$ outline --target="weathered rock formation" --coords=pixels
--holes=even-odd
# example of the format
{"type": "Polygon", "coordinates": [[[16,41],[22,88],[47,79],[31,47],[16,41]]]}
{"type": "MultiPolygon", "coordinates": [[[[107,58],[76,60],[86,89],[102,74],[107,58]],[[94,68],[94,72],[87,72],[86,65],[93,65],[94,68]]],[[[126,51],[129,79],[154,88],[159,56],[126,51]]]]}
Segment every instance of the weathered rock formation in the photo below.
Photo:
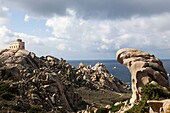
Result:
{"type": "Polygon", "coordinates": [[[146,52],[141,51],[136,49],[129,48],[125,48],[119,50],[116,55],[118,62],[125,65],[129,70],[131,74],[132,90],[132,97],[130,101],[130,103],[133,103],[140,100],[141,98],[141,90],[143,85],[153,82],[165,88],[169,89],[169,83],[167,74],[165,70],[161,61],[153,55],[146,52]]]}
{"type": "Polygon", "coordinates": [[[77,73],[76,83],[79,87],[83,86],[93,89],[106,89],[115,91],[120,92],[126,92],[130,91],[128,89],[128,85],[124,83],[115,77],[111,74],[110,74],[108,70],[107,70],[105,65],[101,63],[96,63],[93,67],[89,66],[85,66],[84,64],[80,63],[77,69],[76,75],[77,73]]]}
{"type": "Polygon", "coordinates": [[[127,85],[109,73],[105,66],[101,63],[97,63],[94,67],[86,66],[82,64],[76,68],[72,66],[63,59],[58,59],[52,56],[46,56],[38,57],[32,52],[22,49],[6,49],[0,52],[0,108],[0,112],[8,112],[6,111],[13,112],[31,112],[31,110],[37,110],[33,112],[39,111],[48,112],[73,112],[77,111],[82,108],[85,107],[85,103],[82,104],[82,99],[80,95],[74,91],[74,87],[87,87],[93,89],[107,89],[120,92],[125,92],[129,91],[127,85]]]}
{"type": "Polygon", "coordinates": [[[54,111],[57,112],[72,112],[78,110],[82,105],[82,100],[80,95],[74,92],[74,89],[71,82],[64,83],[63,77],[72,70],[71,66],[62,59],[60,60],[51,56],[48,56],[39,58],[33,53],[26,50],[19,50],[7,49],[0,52],[0,94],[1,98],[0,103],[0,112],[12,111],[23,112],[28,112],[31,110],[40,110],[44,112],[54,111]]]}

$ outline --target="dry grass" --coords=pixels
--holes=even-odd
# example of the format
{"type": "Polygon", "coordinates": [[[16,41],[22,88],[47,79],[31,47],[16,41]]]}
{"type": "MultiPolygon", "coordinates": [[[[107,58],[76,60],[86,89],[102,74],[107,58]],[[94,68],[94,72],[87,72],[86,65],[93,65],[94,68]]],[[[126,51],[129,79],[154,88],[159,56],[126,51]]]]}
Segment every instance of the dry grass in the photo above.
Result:
{"type": "Polygon", "coordinates": [[[132,96],[131,95],[130,93],[120,93],[108,90],[92,90],[82,87],[81,88],[77,88],[76,91],[77,92],[81,95],[84,101],[90,104],[92,104],[92,103],[96,105],[98,107],[104,107],[109,104],[110,105],[114,104],[116,102],[123,101],[128,99],[132,96]]]}

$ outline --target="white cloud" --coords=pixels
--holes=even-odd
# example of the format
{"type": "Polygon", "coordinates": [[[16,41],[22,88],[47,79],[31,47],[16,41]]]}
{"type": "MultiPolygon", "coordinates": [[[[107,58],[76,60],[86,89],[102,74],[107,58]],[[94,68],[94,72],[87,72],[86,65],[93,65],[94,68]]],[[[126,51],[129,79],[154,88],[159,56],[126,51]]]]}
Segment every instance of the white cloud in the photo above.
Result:
{"type": "Polygon", "coordinates": [[[53,28],[53,35],[57,37],[63,37],[61,36],[66,35],[66,29],[70,26],[72,26],[69,24],[72,24],[70,20],[73,19],[74,19],[75,14],[76,14],[74,10],[68,9],[66,13],[70,16],[57,16],[57,15],[47,20],[46,25],[47,26],[53,28]]]}
{"type": "Polygon", "coordinates": [[[9,8],[6,7],[1,5],[0,3],[0,25],[4,25],[8,22],[8,18],[7,17],[9,12],[9,8]]]}
{"type": "Polygon", "coordinates": [[[9,10],[10,9],[4,6],[2,7],[2,11],[4,11],[8,12],[9,10]]]}
{"type": "Polygon", "coordinates": [[[0,17],[0,25],[5,25],[8,21],[8,19],[3,17],[0,17]]]}
{"type": "Polygon", "coordinates": [[[62,51],[66,49],[66,45],[64,44],[60,44],[55,47],[59,50],[63,50],[62,51]]]}
{"type": "Polygon", "coordinates": [[[8,12],[9,10],[9,8],[4,6],[2,7],[2,11],[4,11],[8,12]]]}
{"type": "Polygon", "coordinates": [[[8,30],[6,26],[2,26],[1,28],[0,26],[0,37],[5,37],[7,35],[11,34],[11,31],[9,29],[8,30]]]}
{"type": "MultiPolygon", "coordinates": [[[[89,56],[103,58],[103,54],[108,54],[106,53],[113,54],[118,49],[125,47],[131,47],[143,50],[154,51],[160,51],[164,52],[168,49],[170,49],[170,22],[169,24],[170,17],[170,13],[165,13],[157,15],[153,15],[149,17],[142,17],[136,16],[126,19],[105,20],[97,19],[85,19],[82,17],[77,18],[76,11],[71,9],[67,9],[66,13],[67,15],[62,16],[56,15],[52,17],[47,19],[45,24],[47,27],[47,32],[52,32],[50,37],[43,37],[34,36],[9,30],[8,28],[4,26],[0,27],[0,39],[2,40],[0,43],[0,48],[7,46],[7,42],[13,41],[18,38],[22,38],[26,42],[28,49],[32,50],[41,55],[46,54],[51,54],[58,55],[69,58],[69,54],[72,58],[77,57],[85,57],[89,56]]],[[[31,17],[26,14],[24,20],[29,21],[31,17]]]]}
{"type": "Polygon", "coordinates": [[[170,1],[168,0],[163,0],[165,1],[159,0],[104,0],[106,1],[100,0],[51,0],[40,0],[42,1],[36,0],[38,1],[32,0],[0,0],[4,2],[2,2],[5,6],[14,7],[23,11],[23,10],[29,12],[30,14],[37,15],[45,17],[49,17],[54,14],[63,16],[68,14],[64,12],[69,8],[73,8],[78,11],[77,12],[77,17],[89,18],[94,19],[105,19],[126,18],[130,18],[135,15],[146,16],[151,16],[155,14],[160,14],[166,12],[170,12],[170,6],[169,8],[170,1]]]}
{"type": "Polygon", "coordinates": [[[24,18],[24,21],[27,22],[32,18],[30,16],[26,14],[24,18]]]}
{"type": "Polygon", "coordinates": [[[45,55],[53,55],[59,58],[59,57],[63,57],[66,55],[63,55],[62,51],[67,51],[67,52],[71,51],[70,52],[73,50],[69,47],[67,49],[67,46],[59,39],[54,38],[56,37],[44,37],[44,38],[27,34],[23,33],[17,32],[12,31],[5,26],[1,26],[3,27],[0,27],[0,50],[7,48],[9,43],[14,41],[19,38],[26,42],[26,48],[27,50],[35,52],[36,54],[40,56],[45,55]],[[59,45],[57,46],[55,48],[55,45],[59,45]]]}
{"type": "Polygon", "coordinates": [[[0,39],[3,44],[3,45],[7,46],[8,44],[9,43],[16,40],[16,39],[20,38],[28,42],[26,43],[28,44],[39,45],[43,43],[43,41],[41,41],[41,38],[34,36],[29,35],[27,34],[16,32],[9,30],[6,26],[2,26],[1,28],[0,26],[0,39]]]}
{"type": "Polygon", "coordinates": [[[65,33],[65,29],[69,26],[69,22],[68,17],[60,17],[56,16],[56,17],[49,19],[46,23],[47,26],[54,28],[53,34],[54,36],[59,37],[63,34],[65,33]]]}
{"type": "Polygon", "coordinates": [[[131,47],[144,50],[154,50],[156,51],[162,49],[167,50],[165,49],[170,49],[170,43],[169,45],[170,39],[170,24],[169,22],[170,18],[170,14],[168,13],[164,13],[159,15],[155,15],[150,17],[141,17],[135,16],[131,18],[127,19],[115,20],[88,20],[81,18],[75,18],[75,12],[74,15],[69,15],[61,17],[55,16],[51,18],[47,19],[46,26],[52,28],[52,33],[56,38],[60,37],[61,38],[63,43],[67,45],[67,46],[75,49],[80,52],[85,51],[89,51],[89,53],[94,51],[103,52],[115,51],[118,49],[125,47],[131,47]]]}
{"type": "Polygon", "coordinates": [[[107,50],[110,49],[106,46],[108,45],[102,45],[98,48],[96,49],[101,50],[107,50]]]}

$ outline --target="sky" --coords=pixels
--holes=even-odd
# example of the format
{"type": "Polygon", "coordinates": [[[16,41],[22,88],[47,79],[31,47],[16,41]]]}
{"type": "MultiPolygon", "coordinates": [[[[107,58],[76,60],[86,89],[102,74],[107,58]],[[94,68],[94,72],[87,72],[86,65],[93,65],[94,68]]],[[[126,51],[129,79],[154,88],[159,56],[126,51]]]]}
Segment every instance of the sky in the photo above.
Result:
{"type": "Polygon", "coordinates": [[[26,42],[26,49],[37,54],[37,56],[53,55],[58,58],[63,58],[67,60],[73,60],[116,59],[115,56],[117,51],[122,48],[134,48],[148,52],[152,54],[161,59],[170,59],[170,0],[0,0],[0,50],[7,48],[9,43],[14,41],[19,38],[26,42]]]}

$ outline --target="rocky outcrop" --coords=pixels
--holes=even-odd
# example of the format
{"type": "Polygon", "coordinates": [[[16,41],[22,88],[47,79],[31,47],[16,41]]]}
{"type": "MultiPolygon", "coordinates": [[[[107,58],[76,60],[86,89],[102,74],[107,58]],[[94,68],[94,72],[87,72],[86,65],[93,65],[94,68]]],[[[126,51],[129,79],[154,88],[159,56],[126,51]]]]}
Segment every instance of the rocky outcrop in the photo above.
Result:
{"type": "Polygon", "coordinates": [[[149,106],[149,113],[169,113],[170,111],[170,99],[167,99],[163,100],[148,100],[147,102],[149,106]]]}
{"type": "Polygon", "coordinates": [[[125,48],[119,50],[116,55],[118,62],[125,65],[129,70],[131,74],[132,88],[132,97],[130,101],[130,103],[133,103],[139,101],[141,98],[141,90],[143,85],[153,82],[165,88],[169,89],[169,83],[167,74],[165,70],[161,61],[153,55],[146,52],[141,51],[136,49],[129,48],[125,48]]]}
{"type": "Polygon", "coordinates": [[[97,63],[96,65],[92,67],[81,64],[76,68],[72,66],[63,59],[58,59],[50,55],[46,56],[38,57],[32,52],[22,49],[6,49],[0,52],[0,108],[0,112],[5,112],[9,111],[10,112],[14,111],[21,112],[30,112],[30,110],[37,110],[33,112],[39,111],[48,112],[74,112],[85,107],[86,103],[82,99],[80,95],[74,91],[74,87],[78,88],[80,87],[84,87],[92,89],[105,89],[113,91],[122,92],[128,92],[128,85],[127,85],[109,73],[105,66],[101,63],[97,63]]]}
{"type": "Polygon", "coordinates": [[[70,80],[73,75],[69,72],[75,71],[66,61],[62,59],[60,60],[51,56],[48,56],[39,58],[33,53],[26,50],[10,50],[6,49],[0,53],[0,95],[2,99],[0,101],[0,111],[6,110],[10,111],[24,112],[28,112],[31,110],[39,110],[45,112],[72,112],[77,110],[82,107],[82,99],[80,95],[75,92],[73,86],[70,81],[66,82],[67,76],[71,75],[70,76],[70,80]]]}
{"type": "Polygon", "coordinates": [[[105,65],[101,63],[96,63],[93,67],[89,66],[85,66],[84,64],[80,63],[77,69],[76,75],[77,73],[76,83],[78,86],[79,87],[83,86],[93,89],[107,89],[119,92],[126,92],[130,91],[128,89],[128,85],[124,83],[115,77],[111,74],[110,74],[108,70],[107,70],[105,65]]]}

